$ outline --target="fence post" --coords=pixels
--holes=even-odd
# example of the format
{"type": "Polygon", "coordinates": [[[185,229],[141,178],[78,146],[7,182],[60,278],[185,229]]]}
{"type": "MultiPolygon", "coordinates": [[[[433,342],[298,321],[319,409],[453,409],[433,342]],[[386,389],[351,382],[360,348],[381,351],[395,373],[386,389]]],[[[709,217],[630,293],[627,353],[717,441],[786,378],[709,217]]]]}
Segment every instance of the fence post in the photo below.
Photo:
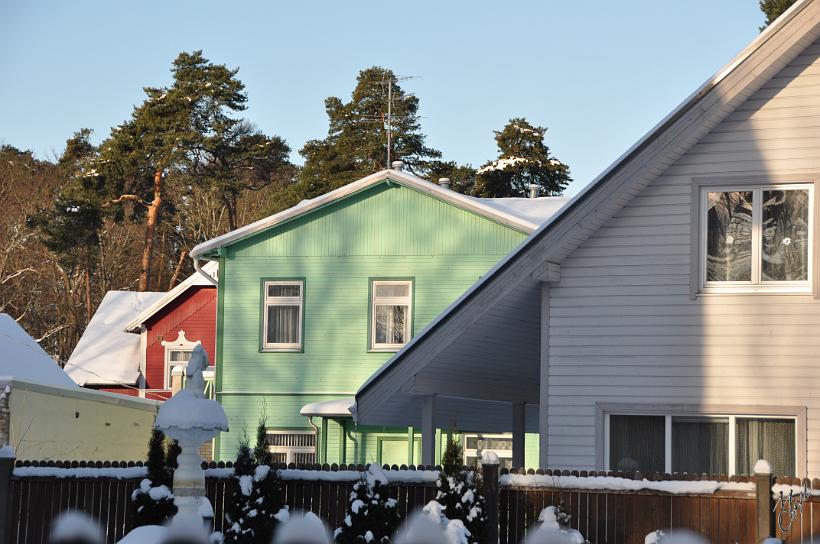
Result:
{"type": "Polygon", "coordinates": [[[11,482],[15,459],[13,456],[4,456],[2,451],[0,451],[0,544],[6,544],[10,542],[11,538],[11,528],[12,524],[11,519],[11,505],[12,501],[11,492],[11,482]]]}
{"type": "Polygon", "coordinates": [[[754,475],[756,487],[756,542],[760,543],[765,539],[774,535],[772,491],[772,465],[767,461],[762,459],[757,461],[754,467],[754,475]]]}
{"type": "Polygon", "coordinates": [[[487,527],[483,544],[498,544],[499,538],[499,461],[496,455],[486,455],[493,452],[488,452],[484,454],[481,464],[482,472],[482,494],[486,500],[487,512],[487,527]]]}

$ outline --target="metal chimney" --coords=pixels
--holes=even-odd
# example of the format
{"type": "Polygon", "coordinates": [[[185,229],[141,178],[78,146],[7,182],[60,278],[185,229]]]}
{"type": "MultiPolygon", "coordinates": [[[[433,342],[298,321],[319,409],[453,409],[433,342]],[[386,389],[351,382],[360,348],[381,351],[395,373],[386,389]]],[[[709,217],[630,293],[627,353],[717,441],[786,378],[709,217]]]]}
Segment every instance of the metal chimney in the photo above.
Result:
{"type": "Polygon", "coordinates": [[[404,165],[403,161],[399,160],[397,160],[392,162],[392,169],[399,171],[403,170],[404,165]]]}
{"type": "Polygon", "coordinates": [[[444,177],[440,178],[439,177],[438,184],[439,186],[444,189],[450,189],[450,178],[444,177]]]}
{"type": "Polygon", "coordinates": [[[538,197],[539,190],[539,186],[538,185],[533,183],[528,185],[529,191],[529,198],[534,199],[538,197]]]}

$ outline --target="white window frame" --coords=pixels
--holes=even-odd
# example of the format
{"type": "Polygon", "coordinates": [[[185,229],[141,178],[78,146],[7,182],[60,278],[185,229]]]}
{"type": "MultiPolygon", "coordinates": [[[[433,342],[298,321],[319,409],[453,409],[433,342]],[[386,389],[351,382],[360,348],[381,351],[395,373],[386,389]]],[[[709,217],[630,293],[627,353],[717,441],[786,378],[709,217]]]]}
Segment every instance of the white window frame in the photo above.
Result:
{"type": "Polygon", "coordinates": [[[406,305],[408,309],[407,315],[406,328],[406,338],[408,342],[412,337],[413,307],[414,290],[413,280],[371,280],[370,311],[370,350],[392,352],[400,350],[406,343],[397,344],[393,343],[376,343],[376,306],[388,305],[395,306],[406,305]],[[408,295],[400,297],[376,297],[376,287],[385,285],[404,285],[408,286],[408,295]]]}
{"type": "Polygon", "coordinates": [[[191,353],[196,345],[201,344],[201,341],[191,341],[186,338],[186,334],[184,330],[179,330],[177,340],[173,341],[162,341],[161,344],[165,347],[164,360],[164,373],[163,390],[170,390],[172,386],[172,379],[171,374],[172,370],[172,366],[180,366],[184,367],[188,363],[184,364],[179,363],[171,365],[171,352],[182,352],[191,353]]]}
{"type": "Polygon", "coordinates": [[[314,437],[314,446],[281,446],[269,445],[268,450],[272,453],[282,453],[286,454],[286,463],[288,464],[297,462],[293,460],[295,454],[313,454],[316,460],[318,439],[315,432],[311,431],[289,430],[266,430],[266,435],[309,435],[314,437]]]}
{"type": "Polygon", "coordinates": [[[789,183],[737,185],[705,185],[700,188],[699,203],[700,210],[699,227],[699,255],[700,289],[701,294],[776,292],[804,294],[812,291],[814,241],[814,185],[810,182],[789,183]],[[761,276],[762,260],[762,192],[769,190],[808,190],[808,258],[807,281],[763,281],[761,276]],[[753,192],[752,226],[751,281],[707,281],[708,196],[710,192],[753,192]]]}
{"type": "Polygon", "coordinates": [[[684,412],[661,413],[655,412],[612,411],[604,413],[604,470],[610,471],[610,416],[641,416],[664,417],[665,442],[664,447],[664,473],[672,473],[672,419],[677,417],[686,418],[719,419],[728,419],[728,476],[736,475],[736,419],[770,419],[789,420],[794,423],[795,474],[801,474],[799,448],[800,438],[799,434],[800,426],[799,416],[783,414],[759,414],[745,413],[731,414],[684,412]]]}
{"type": "MultiPolygon", "coordinates": [[[[474,457],[481,459],[480,452],[484,451],[484,448],[467,448],[467,444],[468,438],[485,439],[497,439],[512,440],[512,434],[510,433],[493,434],[481,433],[465,433],[462,438],[464,447],[463,450],[463,461],[466,464],[469,457],[474,457]]],[[[509,459],[512,463],[513,453],[512,449],[507,450],[491,449],[487,450],[495,452],[499,459],[509,459]]]]}
{"type": "Polygon", "coordinates": [[[303,343],[303,323],[304,301],[304,280],[267,280],[263,282],[263,299],[262,303],[263,311],[262,346],[264,351],[301,351],[303,343]],[[297,342],[293,343],[271,343],[267,341],[268,337],[268,308],[271,306],[298,306],[298,312],[297,325],[298,329],[297,342]],[[278,296],[274,297],[268,296],[269,286],[277,286],[275,285],[288,286],[299,285],[299,297],[292,297],[278,296]]]}

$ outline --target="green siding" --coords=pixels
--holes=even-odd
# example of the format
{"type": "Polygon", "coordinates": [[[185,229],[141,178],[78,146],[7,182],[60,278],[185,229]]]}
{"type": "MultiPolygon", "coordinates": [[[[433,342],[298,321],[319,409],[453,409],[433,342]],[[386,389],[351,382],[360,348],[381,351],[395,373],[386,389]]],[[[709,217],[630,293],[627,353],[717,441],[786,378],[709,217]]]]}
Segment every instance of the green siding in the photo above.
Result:
{"type": "MultiPolygon", "coordinates": [[[[371,278],[414,278],[413,330],[415,335],[526,236],[522,233],[414,190],[392,183],[384,183],[241,241],[223,250],[219,278],[218,397],[228,412],[231,431],[222,435],[218,443],[217,458],[232,459],[241,433],[254,428],[264,401],[270,428],[311,428],[299,411],[303,404],[353,395],[360,385],[393,354],[368,352],[369,291],[371,278]],[[303,348],[302,352],[263,352],[260,348],[260,281],[264,278],[305,278],[303,348]]],[[[377,460],[380,431],[371,429],[360,437],[358,446],[349,437],[344,448],[350,461],[368,462],[377,460]]],[[[328,461],[339,461],[339,426],[331,425],[328,434],[328,461]]],[[[406,438],[407,429],[385,431],[402,433],[406,438]]]]}

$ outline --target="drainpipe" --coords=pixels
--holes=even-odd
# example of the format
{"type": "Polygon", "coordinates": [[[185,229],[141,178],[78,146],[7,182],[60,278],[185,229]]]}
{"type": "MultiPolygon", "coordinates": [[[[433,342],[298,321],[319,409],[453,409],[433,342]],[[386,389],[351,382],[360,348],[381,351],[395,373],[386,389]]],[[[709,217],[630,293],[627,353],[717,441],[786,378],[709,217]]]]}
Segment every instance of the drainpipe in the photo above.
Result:
{"type": "Polygon", "coordinates": [[[323,462],[319,458],[320,450],[319,445],[319,441],[320,437],[319,428],[313,421],[313,416],[308,416],[308,422],[313,429],[315,437],[316,437],[315,442],[317,462],[323,462]]]}
{"type": "Polygon", "coordinates": [[[207,279],[209,282],[218,287],[218,281],[214,279],[211,275],[203,271],[199,263],[200,259],[197,257],[192,257],[192,259],[195,271],[197,272],[207,279]]]}

